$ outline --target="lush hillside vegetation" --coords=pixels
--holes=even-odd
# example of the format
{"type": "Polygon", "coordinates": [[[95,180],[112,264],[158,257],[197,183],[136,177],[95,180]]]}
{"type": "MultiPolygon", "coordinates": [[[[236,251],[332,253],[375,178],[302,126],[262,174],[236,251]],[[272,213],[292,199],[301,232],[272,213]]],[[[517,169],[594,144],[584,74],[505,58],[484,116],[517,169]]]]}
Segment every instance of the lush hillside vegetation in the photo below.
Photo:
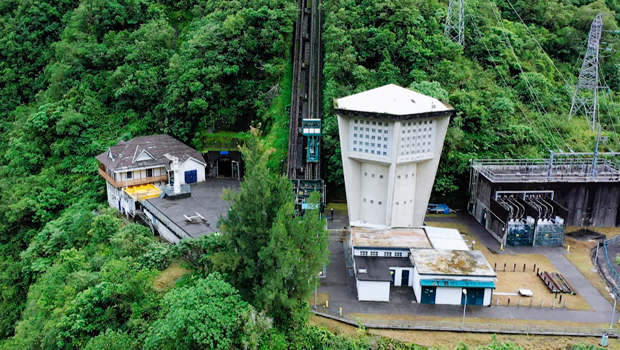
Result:
{"type": "MultiPolygon", "coordinates": [[[[181,349],[185,348],[304,349],[413,349],[418,347],[367,335],[354,339],[305,325],[309,276],[302,274],[282,274],[301,264],[312,271],[325,260],[325,245],[317,245],[312,254],[277,254],[307,245],[308,231],[316,234],[318,221],[310,215],[299,221],[291,219],[290,198],[284,195],[269,197],[267,192],[290,193],[290,184],[267,169],[278,169],[286,151],[287,113],[291,75],[290,57],[292,29],[298,11],[294,0],[37,0],[4,0],[0,5],[0,287],[0,349],[181,349]],[[174,248],[156,241],[144,227],[124,222],[104,206],[105,186],[97,174],[94,156],[119,140],[154,133],[168,133],[191,144],[213,131],[245,131],[259,125],[276,152],[264,152],[254,137],[247,135],[249,161],[247,191],[231,196],[235,216],[225,221],[222,235],[187,241],[174,248]],[[154,282],[172,274],[169,262],[182,263],[192,272],[161,288],[154,282]],[[257,206],[269,213],[268,218],[254,216],[257,206]],[[241,259],[237,252],[250,246],[241,259]]],[[[325,0],[325,147],[326,176],[335,190],[343,182],[331,99],[392,82],[441,98],[455,106],[459,115],[452,120],[436,188],[439,194],[463,191],[468,158],[485,157],[529,157],[543,155],[550,149],[590,150],[594,139],[581,118],[567,122],[571,86],[575,81],[590,22],[598,11],[611,14],[603,18],[609,31],[616,29],[616,1],[468,1],[465,49],[446,41],[442,35],[447,3],[434,0],[325,0]]],[[[612,149],[620,143],[615,130],[614,97],[620,86],[615,34],[605,31],[604,80],[610,87],[601,103],[607,146],[612,149]]],[[[513,345],[493,344],[488,349],[509,349],[513,345]]]]}

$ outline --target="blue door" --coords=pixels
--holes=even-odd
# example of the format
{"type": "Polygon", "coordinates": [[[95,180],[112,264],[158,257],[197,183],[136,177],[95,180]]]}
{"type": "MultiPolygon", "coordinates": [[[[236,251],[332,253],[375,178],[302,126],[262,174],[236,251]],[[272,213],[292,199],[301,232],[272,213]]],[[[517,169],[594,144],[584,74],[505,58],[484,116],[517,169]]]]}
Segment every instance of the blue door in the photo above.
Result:
{"type": "Polygon", "coordinates": [[[185,183],[187,183],[188,184],[197,182],[197,170],[193,170],[189,171],[186,171],[185,174],[185,183]]]}
{"type": "Polygon", "coordinates": [[[402,270],[401,279],[401,286],[409,286],[409,270],[402,270]]]}
{"type": "Polygon", "coordinates": [[[436,299],[436,287],[434,286],[422,286],[421,293],[421,298],[420,303],[423,304],[435,304],[436,299]]]}

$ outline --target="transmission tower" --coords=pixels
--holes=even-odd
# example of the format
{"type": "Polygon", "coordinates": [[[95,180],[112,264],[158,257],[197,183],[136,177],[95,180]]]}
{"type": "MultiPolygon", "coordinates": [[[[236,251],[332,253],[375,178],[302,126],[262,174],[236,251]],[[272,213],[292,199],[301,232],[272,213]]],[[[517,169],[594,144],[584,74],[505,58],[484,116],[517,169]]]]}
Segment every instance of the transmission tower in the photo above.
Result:
{"type": "Polygon", "coordinates": [[[569,115],[569,119],[583,109],[590,128],[595,132],[597,120],[596,116],[598,84],[599,46],[603,26],[602,15],[600,12],[591,24],[588,40],[588,46],[583,61],[579,76],[578,83],[575,90],[569,115]]]}
{"type": "Polygon", "coordinates": [[[465,4],[464,0],[450,0],[449,5],[444,32],[444,36],[457,43],[463,46],[464,44],[464,10],[465,4]]]}

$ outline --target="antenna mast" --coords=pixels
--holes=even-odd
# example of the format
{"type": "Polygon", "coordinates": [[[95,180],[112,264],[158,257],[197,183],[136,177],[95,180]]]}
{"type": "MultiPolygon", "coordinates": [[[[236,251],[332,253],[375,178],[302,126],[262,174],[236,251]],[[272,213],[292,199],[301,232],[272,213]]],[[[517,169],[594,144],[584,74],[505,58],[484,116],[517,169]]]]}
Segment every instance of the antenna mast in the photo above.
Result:
{"type": "Polygon", "coordinates": [[[450,0],[449,5],[444,32],[444,36],[448,38],[452,41],[457,43],[462,46],[464,45],[464,10],[465,4],[464,0],[450,0]]]}
{"type": "Polygon", "coordinates": [[[591,24],[588,40],[588,46],[585,54],[580,72],[578,81],[573,98],[569,115],[569,120],[583,108],[585,112],[586,119],[592,131],[595,131],[597,122],[596,117],[597,102],[598,82],[599,44],[601,39],[603,25],[601,12],[599,13],[591,24]]]}

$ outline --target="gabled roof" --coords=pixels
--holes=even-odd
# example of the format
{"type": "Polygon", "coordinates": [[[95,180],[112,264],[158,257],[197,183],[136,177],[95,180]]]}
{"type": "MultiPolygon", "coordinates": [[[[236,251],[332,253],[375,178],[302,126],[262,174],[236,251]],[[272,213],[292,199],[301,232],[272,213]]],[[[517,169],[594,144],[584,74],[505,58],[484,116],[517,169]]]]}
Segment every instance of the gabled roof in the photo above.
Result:
{"type": "Polygon", "coordinates": [[[338,99],[335,106],[336,112],[355,112],[397,116],[409,116],[421,114],[436,113],[453,111],[452,107],[443,103],[437,99],[425,95],[393,84],[389,84],[384,86],[373,89],[338,99]]]}
{"type": "Polygon", "coordinates": [[[164,166],[168,167],[170,160],[165,157],[164,154],[169,154],[178,158],[183,161],[192,158],[206,166],[205,160],[201,153],[168,135],[163,134],[135,138],[128,141],[121,141],[116,145],[112,146],[105,152],[95,158],[114,171],[129,171],[134,168],[138,168],[164,166]]]}

